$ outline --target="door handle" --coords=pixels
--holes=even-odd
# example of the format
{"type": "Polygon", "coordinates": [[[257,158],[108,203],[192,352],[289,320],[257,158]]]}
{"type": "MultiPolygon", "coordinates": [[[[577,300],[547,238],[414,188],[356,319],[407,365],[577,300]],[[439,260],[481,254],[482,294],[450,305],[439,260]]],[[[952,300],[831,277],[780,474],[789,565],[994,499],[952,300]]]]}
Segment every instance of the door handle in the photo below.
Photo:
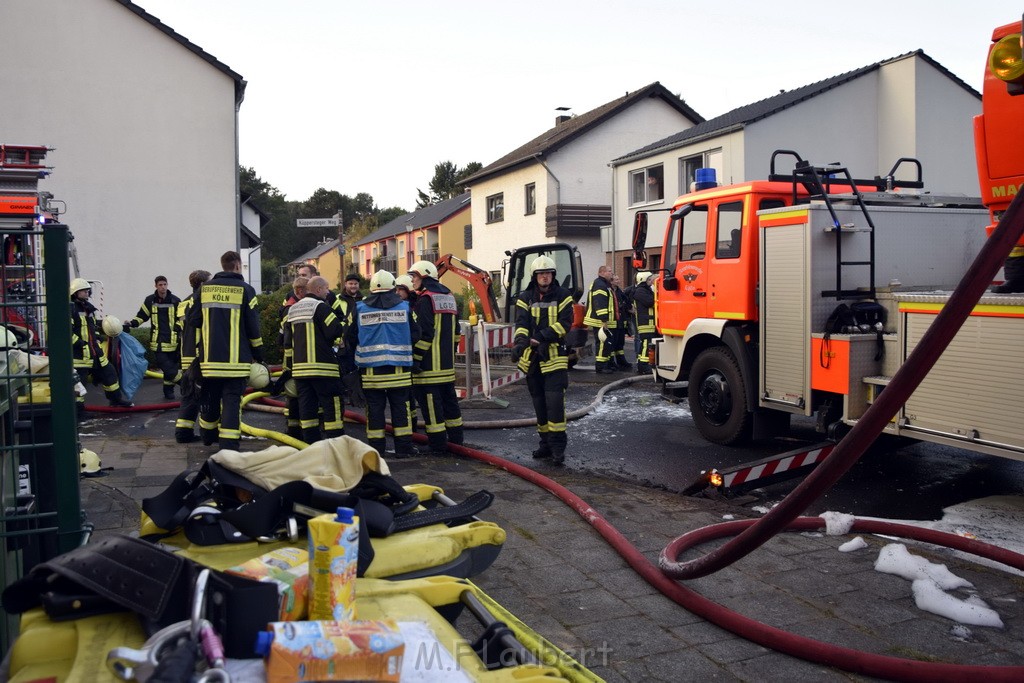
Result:
{"type": "Polygon", "coordinates": [[[692,296],[699,297],[706,297],[706,292],[702,291],[694,291],[692,296]]]}

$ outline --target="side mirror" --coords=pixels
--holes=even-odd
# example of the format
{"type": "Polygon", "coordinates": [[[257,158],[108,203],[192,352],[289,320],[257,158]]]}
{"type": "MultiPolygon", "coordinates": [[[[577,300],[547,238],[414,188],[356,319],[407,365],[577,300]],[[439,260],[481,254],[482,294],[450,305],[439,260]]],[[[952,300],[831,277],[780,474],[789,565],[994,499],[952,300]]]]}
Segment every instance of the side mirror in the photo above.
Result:
{"type": "Polygon", "coordinates": [[[644,251],[647,235],[648,214],[645,212],[636,212],[634,219],[633,234],[632,238],[633,260],[633,266],[638,269],[646,266],[647,255],[644,251]]]}
{"type": "Polygon", "coordinates": [[[662,287],[667,291],[674,291],[678,290],[678,278],[670,275],[666,275],[662,281],[662,287]]]}

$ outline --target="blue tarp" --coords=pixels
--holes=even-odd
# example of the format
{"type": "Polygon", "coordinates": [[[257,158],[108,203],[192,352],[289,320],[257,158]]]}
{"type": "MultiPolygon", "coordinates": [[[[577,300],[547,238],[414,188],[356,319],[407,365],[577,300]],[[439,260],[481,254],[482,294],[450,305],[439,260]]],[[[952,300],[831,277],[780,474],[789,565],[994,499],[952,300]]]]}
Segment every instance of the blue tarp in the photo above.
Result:
{"type": "Polygon", "coordinates": [[[120,378],[121,389],[126,399],[131,400],[141,384],[148,368],[148,362],[145,356],[145,349],[141,343],[130,334],[124,333],[115,337],[120,343],[120,378]]]}

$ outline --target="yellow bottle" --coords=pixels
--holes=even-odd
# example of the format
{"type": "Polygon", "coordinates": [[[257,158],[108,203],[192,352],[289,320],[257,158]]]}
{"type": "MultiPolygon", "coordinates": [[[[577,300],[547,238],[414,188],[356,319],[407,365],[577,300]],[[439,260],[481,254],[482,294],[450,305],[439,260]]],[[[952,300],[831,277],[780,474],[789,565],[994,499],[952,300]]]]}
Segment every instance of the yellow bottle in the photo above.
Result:
{"type": "Polygon", "coordinates": [[[348,621],[355,618],[354,603],[359,547],[359,519],[351,508],[338,507],[336,515],[326,514],[310,519],[308,523],[310,592],[309,599],[309,619],[314,620],[348,621]]]}

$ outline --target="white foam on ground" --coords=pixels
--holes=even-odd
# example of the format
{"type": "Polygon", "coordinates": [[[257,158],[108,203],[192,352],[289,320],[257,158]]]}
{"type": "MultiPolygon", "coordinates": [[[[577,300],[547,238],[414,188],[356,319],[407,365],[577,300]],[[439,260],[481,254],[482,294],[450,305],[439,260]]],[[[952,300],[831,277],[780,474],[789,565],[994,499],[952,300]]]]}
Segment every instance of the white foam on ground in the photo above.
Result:
{"type": "Polygon", "coordinates": [[[856,519],[853,515],[831,511],[825,511],[818,516],[826,521],[826,534],[830,536],[835,536],[846,535],[852,527],[856,519]]]}
{"type": "Polygon", "coordinates": [[[841,544],[837,549],[841,552],[850,552],[865,548],[869,545],[864,541],[862,537],[858,536],[853,539],[845,543],[841,544]]]}
{"type": "Polygon", "coordinates": [[[1003,624],[998,614],[987,606],[983,600],[974,594],[963,600],[945,592],[952,589],[973,587],[970,582],[950,572],[945,565],[933,563],[922,557],[911,555],[904,544],[889,544],[882,548],[875,563],[875,569],[880,572],[897,575],[912,581],[912,592],[918,608],[963,624],[1001,628],[1003,624]]]}

